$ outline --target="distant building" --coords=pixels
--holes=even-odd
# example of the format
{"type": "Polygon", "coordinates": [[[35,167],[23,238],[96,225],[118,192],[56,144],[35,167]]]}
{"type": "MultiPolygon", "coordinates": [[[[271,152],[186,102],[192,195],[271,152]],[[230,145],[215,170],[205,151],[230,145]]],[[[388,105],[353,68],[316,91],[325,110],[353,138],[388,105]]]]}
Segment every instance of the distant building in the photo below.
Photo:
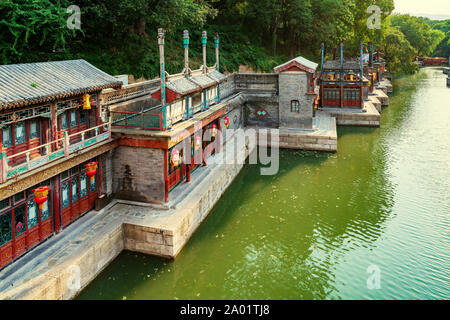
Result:
{"type": "Polygon", "coordinates": [[[279,128],[312,128],[313,124],[314,105],[314,101],[317,95],[315,88],[315,79],[314,75],[318,65],[300,56],[274,68],[274,72],[279,73],[279,128]]]}
{"type": "Polygon", "coordinates": [[[362,52],[360,60],[344,60],[343,55],[343,47],[341,43],[340,51],[341,55],[340,60],[335,60],[323,61],[323,44],[322,47],[322,65],[320,79],[320,107],[326,107],[351,108],[364,108],[363,85],[363,75],[362,52]]]}

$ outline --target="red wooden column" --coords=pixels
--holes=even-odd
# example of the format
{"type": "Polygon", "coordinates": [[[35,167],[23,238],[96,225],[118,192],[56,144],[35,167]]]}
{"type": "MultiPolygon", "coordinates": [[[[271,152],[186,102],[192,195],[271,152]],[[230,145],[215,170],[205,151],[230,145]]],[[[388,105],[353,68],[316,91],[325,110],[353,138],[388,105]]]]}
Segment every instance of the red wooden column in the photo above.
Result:
{"type": "MultiPolygon", "coordinates": [[[[6,164],[6,159],[4,160],[3,158],[4,154],[3,156],[2,137],[2,130],[0,130],[0,183],[4,183],[6,180],[6,173],[3,171],[7,169],[4,167],[6,164]]],[[[0,267],[1,265],[1,257],[0,259],[0,267]]],[[[5,155],[6,157],[6,154],[5,155]]]]}
{"type": "Polygon", "coordinates": [[[61,226],[60,213],[60,195],[59,180],[59,176],[55,176],[53,179],[53,186],[54,184],[53,193],[53,211],[54,227],[54,231],[57,232],[59,231],[61,226]]]}
{"type": "Polygon", "coordinates": [[[364,106],[363,88],[363,86],[361,86],[360,89],[360,106],[362,110],[364,106]]]}
{"type": "Polygon", "coordinates": [[[191,147],[190,137],[189,137],[184,140],[184,144],[183,153],[184,159],[189,163],[183,163],[185,169],[186,175],[186,182],[190,182],[191,176],[192,156],[191,157],[192,149],[191,151],[192,145],[191,147]],[[189,147],[186,146],[189,145],[189,147]],[[189,139],[189,143],[188,141],[189,139]]]}
{"type": "Polygon", "coordinates": [[[96,98],[97,103],[96,110],[96,124],[97,126],[101,124],[101,117],[100,119],[101,111],[101,107],[100,103],[99,96],[97,93],[96,98]]]}
{"type": "Polygon", "coordinates": [[[343,97],[344,99],[343,94],[343,85],[341,85],[340,88],[340,107],[343,108],[344,106],[344,102],[343,97]]]}
{"type": "Polygon", "coordinates": [[[323,95],[323,83],[321,83],[320,88],[320,92],[321,90],[320,95],[320,106],[323,107],[324,96],[323,95]]]}
{"type": "MultiPolygon", "coordinates": [[[[56,102],[53,102],[51,105],[51,138],[50,136],[51,141],[53,141],[57,139],[57,106],[56,102]]],[[[55,150],[58,148],[57,143],[53,143],[55,144],[52,144],[52,149],[55,150]]]]}
{"type": "Polygon", "coordinates": [[[98,194],[97,198],[102,194],[106,192],[103,192],[103,155],[100,155],[98,158],[98,187],[97,185],[98,194]]]}
{"type": "Polygon", "coordinates": [[[219,116],[218,121],[218,132],[216,138],[216,152],[219,153],[221,152],[221,139],[222,135],[221,128],[221,123],[220,119],[221,119],[219,116]]]}
{"type": "MultiPolygon", "coordinates": [[[[203,166],[207,166],[207,161],[205,160],[207,160],[205,156],[205,150],[207,145],[205,140],[204,142],[203,138],[202,141],[202,160],[203,166]]],[[[205,126],[202,131],[203,137],[205,137],[205,134],[207,129],[206,129],[207,127],[205,126]]]]}
{"type": "Polygon", "coordinates": [[[168,202],[169,193],[169,189],[168,172],[168,149],[164,149],[164,188],[165,192],[164,199],[165,202],[168,202]]]}

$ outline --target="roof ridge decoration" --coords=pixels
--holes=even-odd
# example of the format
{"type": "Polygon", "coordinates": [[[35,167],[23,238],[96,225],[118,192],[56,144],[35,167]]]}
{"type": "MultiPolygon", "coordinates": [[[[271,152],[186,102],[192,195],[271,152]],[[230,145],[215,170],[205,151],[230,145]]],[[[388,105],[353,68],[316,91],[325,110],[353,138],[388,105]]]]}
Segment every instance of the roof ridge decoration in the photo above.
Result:
{"type": "Polygon", "coordinates": [[[318,64],[307,59],[301,56],[299,56],[286,62],[280,65],[275,67],[273,70],[277,73],[287,70],[292,67],[296,67],[302,70],[310,73],[314,73],[316,71],[318,64]]]}

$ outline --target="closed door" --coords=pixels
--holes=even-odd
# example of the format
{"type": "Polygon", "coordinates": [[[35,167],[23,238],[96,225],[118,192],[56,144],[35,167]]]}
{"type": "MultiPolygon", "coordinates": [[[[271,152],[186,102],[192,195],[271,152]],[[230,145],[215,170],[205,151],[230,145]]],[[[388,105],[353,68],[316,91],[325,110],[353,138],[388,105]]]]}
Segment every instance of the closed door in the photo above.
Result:
{"type": "MultiPolygon", "coordinates": [[[[61,223],[63,227],[67,225],[91,209],[95,206],[95,201],[98,197],[97,186],[97,176],[94,176],[93,180],[87,177],[86,170],[81,170],[83,171],[75,173],[73,168],[70,172],[71,176],[63,181],[61,184],[62,221],[61,223]]],[[[69,176],[68,172],[65,176],[69,176]]]]}

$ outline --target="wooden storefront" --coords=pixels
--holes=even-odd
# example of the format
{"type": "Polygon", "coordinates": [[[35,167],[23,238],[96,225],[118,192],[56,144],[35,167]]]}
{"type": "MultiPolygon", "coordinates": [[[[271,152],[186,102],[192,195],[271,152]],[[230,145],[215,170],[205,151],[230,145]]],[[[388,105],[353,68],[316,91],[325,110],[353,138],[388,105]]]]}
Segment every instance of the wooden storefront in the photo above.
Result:
{"type": "MultiPolygon", "coordinates": [[[[38,205],[35,203],[33,189],[35,188],[31,188],[26,191],[21,192],[13,196],[0,201],[0,268],[12,261],[52,235],[54,230],[54,218],[53,193],[49,192],[48,199],[43,205],[42,210],[39,210],[38,205]]],[[[40,184],[53,187],[52,180],[40,184]]]]}
{"type": "MultiPolygon", "coordinates": [[[[84,163],[25,191],[0,201],[0,269],[34,247],[90,210],[94,208],[95,202],[99,195],[101,176],[101,167],[100,162],[96,176],[91,180],[86,174],[84,163]],[[50,187],[47,200],[44,204],[41,211],[35,201],[33,189],[39,186],[46,186],[50,187]]],[[[98,159],[92,159],[87,162],[98,161],[98,159]]]]}
{"type": "Polygon", "coordinates": [[[168,175],[167,180],[168,186],[168,190],[171,191],[183,181],[189,181],[190,174],[203,165],[207,165],[207,157],[214,155],[218,150],[219,147],[220,125],[219,117],[197,132],[168,150],[167,165],[167,171],[168,175]],[[172,158],[174,149],[176,149],[181,160],[180,161],[179,165],[175,166],[172,158]],[[215,136],[211,136],[213,124],[217,130],[217,134],[215,136]],[[200,146],[199,148],[196,142],[200,138],[200,146]],[[190,163],[185,163],[187,158],[190,163]],[[185,155],[186,152],[191,155],[185,155]]]}
{"type": "Polygon", "coordinates": [[[99,192],[98,180],[99,172],[91,180],[86,173],[86,169],[83,165],[79,165],[59,175],[60,193],[60,197],[61,201],[60,205],[61,211],[61,227],[65,227],[72,222],[94,207],[96,198],[98,198],[99,192]]]}

